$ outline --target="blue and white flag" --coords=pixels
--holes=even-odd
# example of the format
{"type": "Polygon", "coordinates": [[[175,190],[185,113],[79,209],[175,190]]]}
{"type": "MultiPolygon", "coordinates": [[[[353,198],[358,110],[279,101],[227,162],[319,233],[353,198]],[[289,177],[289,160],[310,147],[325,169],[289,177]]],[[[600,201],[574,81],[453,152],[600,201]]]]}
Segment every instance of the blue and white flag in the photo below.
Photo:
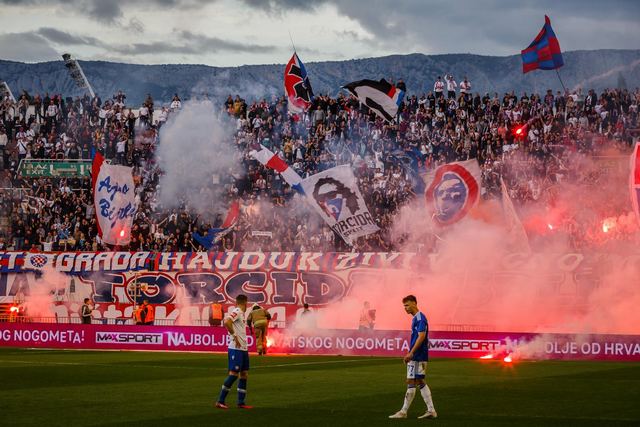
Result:
{"type": "Polygon", "coordinates": [[[92,166],[92,183],[99,236],[104,243],[115,245],[127,245],[131,239],[131,231],[133,220],[137,210],[135,203],[135,195],[132,168],[108,164],[100,153],[96,153],[92,166]]]}
{"type": "Polygon", "coordinates": [[[234,201],[231,205],[224,221],[220,228],[211,228],[208,230],[206,235],[201,235],[195,231],[193,234],[193,238],[206,249],[209,250],[220,240],[233,229],[237,222],[240,214],[240,205],[238,201],[234,201]]]}

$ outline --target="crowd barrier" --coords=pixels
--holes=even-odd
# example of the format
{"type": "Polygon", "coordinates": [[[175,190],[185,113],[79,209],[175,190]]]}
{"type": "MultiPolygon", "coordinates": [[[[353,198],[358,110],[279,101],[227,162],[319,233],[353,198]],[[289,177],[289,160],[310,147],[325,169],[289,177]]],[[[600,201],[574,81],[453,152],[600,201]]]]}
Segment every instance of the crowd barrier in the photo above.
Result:
{"type": "MultiPolygon", "coordinates": [[[[223,327],[93,325],[30,323],[0,323],[0,347],[100,350],[136,350],[169,351],[226,352],[229,337],[223,327]]],[[[490,355],[498,357],[511,353],[518,357],[538,359],[640,361],[640,336],[618,335],[577,335],[483,332],[455,332],[433,331],[429,337],[430,356],[450,358],[478,358],[490,355]]],[[[271,353],[296,354],[375,356],[400,357],[409,351],[409,334],[405,331],[394,331],[324,330],[270,330],[269,347],[271,353]]],[[[256,351],[253,337],[249,336],[250,351],[256,351]]]]}

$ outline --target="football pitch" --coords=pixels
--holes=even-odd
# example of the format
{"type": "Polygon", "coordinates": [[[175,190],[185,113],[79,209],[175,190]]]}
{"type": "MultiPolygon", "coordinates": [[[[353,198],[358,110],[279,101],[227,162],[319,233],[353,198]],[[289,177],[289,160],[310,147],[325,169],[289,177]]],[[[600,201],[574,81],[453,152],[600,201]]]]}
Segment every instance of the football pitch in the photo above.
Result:
{"type": "Polygon", "coordinates": [[[400,359],[351,357],[283,356],[252,357],[247,402],[255,409],[243,410],[235,408],[235,385],[227,400],[230,410],[214,409],[212,404],[226,375],[226,355],[178,353],[60,351],[0,349],[0,415],[3,425],[38,426],[248,426],[353,426],[430,424],[440,426],[640,426],[640,363],[546,361],[515,363],[509,366],[497,361],[437,359],[430,362],[427,376],[439,416],[437,420],[416,420],[426,406],[418,394],[415,398],[407,420],[388,420],[387,416],[399,410],[403,400],[405,367],[400,359]]]}

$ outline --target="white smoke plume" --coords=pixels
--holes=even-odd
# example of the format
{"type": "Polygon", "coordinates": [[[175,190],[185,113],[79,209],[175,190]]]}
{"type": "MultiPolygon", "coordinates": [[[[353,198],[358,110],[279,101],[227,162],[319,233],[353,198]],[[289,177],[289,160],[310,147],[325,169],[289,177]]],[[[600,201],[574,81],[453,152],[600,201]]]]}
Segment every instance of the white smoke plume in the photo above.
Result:
{"type": "Polygon", "coordinates": [[[160,142],[156,156],[159,165],[163,172],[160,182],[159,195],[161,203],[168,207],[179,207],[183,202],[192,210],[202,215],[215,216],[211,213],[226,211],[227,205],[221,206],[220,200],[225,190],[224,184],[231,175],[240,171],[239,154],[233,145],[233,130],[228,128],[211,101],[191,101],[184,104],[183,108],[169,119],[160,131],[160,142]]]}

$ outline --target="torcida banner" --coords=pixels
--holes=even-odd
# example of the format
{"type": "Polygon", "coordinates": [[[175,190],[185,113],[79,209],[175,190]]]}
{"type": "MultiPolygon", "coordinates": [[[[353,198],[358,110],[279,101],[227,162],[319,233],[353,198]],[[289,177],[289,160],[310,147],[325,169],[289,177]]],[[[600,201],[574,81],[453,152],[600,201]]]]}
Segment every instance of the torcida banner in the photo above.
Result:
{"type": "MultiPolygon", "coordinates": [[[[221,303],[227,311],[239,293],[247,294],[250,303],[259,303],[271,312],[276,327],[288,327],[296,320],[305,302],[315,312],[322,313],[346,301],[354,304],[340,315],[343,322],[318,323],[322,328],[357,328],[359,311],[363,301],[377,294],[379,303],[393,291],[394,299],[403,291],[415,293],[421,301],[443,292],[450,283],[458,284],[467,291],[452,293],[450,300],[439,303],[439,307],[449,307],[449,311],[437,317],[429,317],[434,324],[453,324],[476,325],[479,318],[492,325],[485,309],[498,301],[503,293],[512,291],[515,285],[536,280],[538,294],[555,297],[544,301],[548,304],[561,304],[555,309],[567,314],[583,312],[593,291],[602,289],[604,278],[616,271],[640,272],[640,254],[633,255],[566,253],[551,254],[521,253],[507,254],[485,271],[469,274],[458,264],[449,265],[435,254],[397,253],[243,252],[161,253],[143,252],[0,252],[0,303],[27,302],[27,316],[57,318],[61,323],[78,321],[78,311],[85,297],[95,301],[94,321],[105,324],[132,323],[134,305],[146,298],[156,308],[155,319],[165,324],[198,325],[207,324],[211,303],[221,303]],[[30,296],[45,294],[53,303],[40,312],[29,306],[30,296]]],[[[387,307],[378,306],[377,328],[401,329],[405,323],[387,307]]],[[[541,330],[525,325],[517,331],[541,330]]],[[[500,330],[494,328],[464,330],[500,330]]]]}

